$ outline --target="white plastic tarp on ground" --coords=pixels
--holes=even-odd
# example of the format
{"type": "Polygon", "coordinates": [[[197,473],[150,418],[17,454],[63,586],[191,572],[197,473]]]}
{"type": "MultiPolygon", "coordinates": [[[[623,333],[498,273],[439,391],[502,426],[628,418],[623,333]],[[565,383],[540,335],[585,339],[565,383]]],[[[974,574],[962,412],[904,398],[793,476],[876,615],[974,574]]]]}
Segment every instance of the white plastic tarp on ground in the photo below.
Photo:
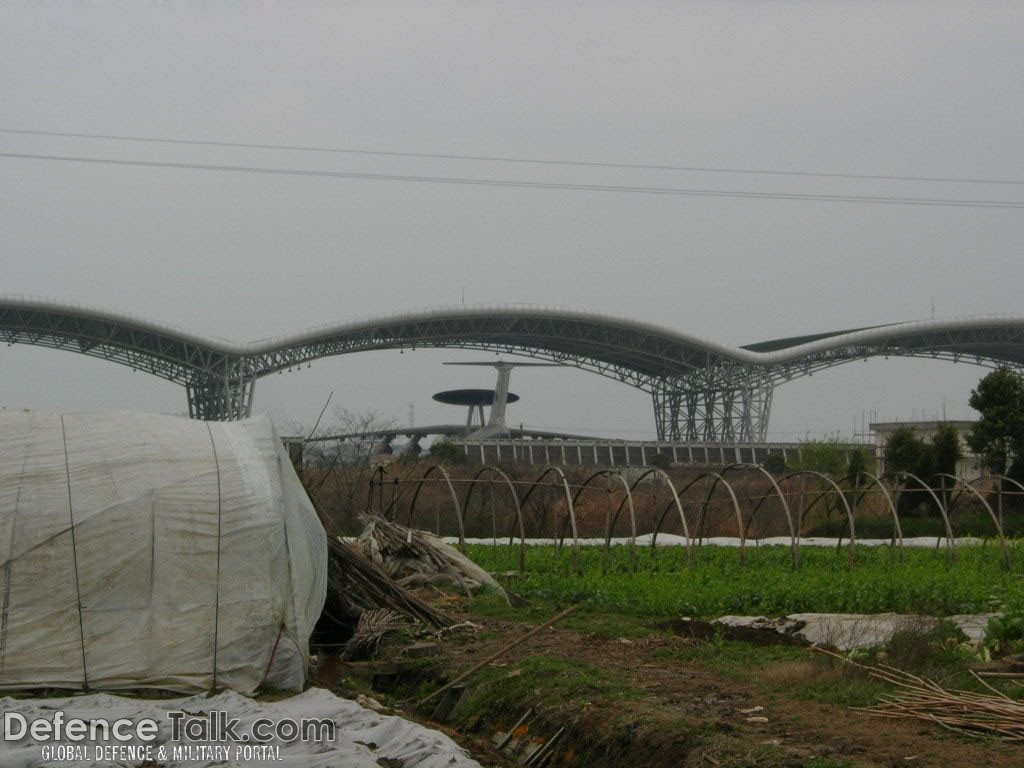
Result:
{"type": "Polygon", "coordinates": [[[135,412],[61,414],[33,411],[0,411],[0,688],[134,689],[148,687],[190,692],[226,687],[249,695],[262,685],[301,691],[308,663],[308,638],[321,611],[326,589],[326,536],[267,416],[234,423],[213,423],[135,412]]]}
{"type": "MultiPolygon", "coordinates": [[[[163,746],[165,758],[154,761],[167,768],[211,768],[225,766],[282,766],[289,768],[378,768],[382,765],[394,765],[406,768],[480,768],[478,764],[446,735],[394,716],[382,715],[322,689],[312,688],[299,695],[277,702],[259,702],[228,691],[212,697],[200,695],[182,699],[146,700],[99,694],[62,699],[0,700],[2,710],[18,712],[30,723],[34,717],[53,722],[55,710],[63,710],[65,717],[86,720],[127,718],[136,724],[140,718],[153,718],[160,726],[159,734],[152,744],[154,759],[163,746]],[[334,739],[297,740],[286,742],[272,738],[266,744],[280,749],[278,753],[259,755],[242,751],[254,742],[245,740],[257,718],[266,718],[276,724],[286,717],[300,724],[303,718],[330,719],[338,726],[334,739]],[[241,742],[227,741],[196,742],[190,741],[170,742],[170,723],[167,712],[181,711],[198,718],[208,718],[211,712],[225,711],[227,718],[239,719],[236,731],[241,742]],[[199,748],[212,746],[226,749],[226,757],[203,756],[199,748]]],[[[42,758],[44,746],[55,747],[54,742],[38,743],[27,737],[15,743],[0,741],[0,764],[7,768],[38,768],[55,764],[42,758]]],[[[96,742],[86,741],[76,743],[87,751],[88,758],[58,764],[80,768],[112,765],[111,760],[96,760],[96,742]]],[[[139,765],[142,761],[126,761],[115,764],[139,765]]],[[[317,730],[306,730],[310,736],[317,730]]],[[[61,742],[66,748],[72,742],[61,742]]]]}
{"type": "MultiPolygon", "coordinates": [[[[930,536],[906,537],[902,539],[902,545],[907,548],[946,548],[949,542],[944,535],[937,534],[930,536]]],[[[849,537],[798,537],[798,545],[812,547],[832,547],[848,544],[849,537]]],[[[691,543],[695,546],[699,543],[706,546],[739,547],[741,543],[740,537],[692,537],[691,543]]],[[[791,546],[791,540],[787,535],[761,538],[748,538],[743,541],[746,547],[791,546]]],[[[686,546],[686,537],[677,534],[659,533],[656,541],[657,547],[686,546]]],[[[561,544],[571,546],[573,542],[570,536],[563,539],[541,538],[526,538],[524,544],[549,546],[561,544]]],[[[894,539],[858,538],[856,542],[857,546],[873,547],[894,546],[894,539]]],[[[510,542],[507,537],[487,538],[465,538],[466,544],[502,544],[510,542]]],[[[982,545],[986,542],[983,538],[967,537],[954,538],[955,547],[982,545]]],[[[577,540],[581,546],[606,546],[605,537],[582,537],[577,540]]],[[[651,533],[636,535],[636,546],[650,546],[653,538],[651,533]]],[[[613,545],[630,545],[630,537],[612,537],[609,543],[613,545]]],[[[447,544],[459,544],[458,537],[441,537],[447,544]]],[[[511,543],[518,545],[519,539],[512,537],[511,543]]]]}
{"type": "Polygon", "coordinates": [[[952,615],[944,618],[890,613],[872,614],[798,613],[776,618],[760,616],[725,615],[714,621],[728,627],[747,627],[796,637],[810,644],[832,647],[842,651],[883,646],[897,631],[911,629],[922,631],[944,620],[951,622],[964,632],[970,642],[979,646],[984,639],[989,621],[997,615],[993,613],[952,615]]]}

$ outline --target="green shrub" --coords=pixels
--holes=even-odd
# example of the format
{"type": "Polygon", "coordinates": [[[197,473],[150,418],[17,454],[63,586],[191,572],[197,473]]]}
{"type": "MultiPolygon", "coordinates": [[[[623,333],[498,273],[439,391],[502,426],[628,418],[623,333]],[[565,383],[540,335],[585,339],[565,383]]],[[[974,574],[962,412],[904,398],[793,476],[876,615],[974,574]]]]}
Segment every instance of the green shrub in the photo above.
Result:
{"type": "Polygon", "coordinates": [[[464,450],[448,440],[439,440],[432,444],[428,454],[431,460],[443,465],[450,465],[465,464],[467,460],[464,450]]]}
{"type": "Polygon", "coordinates": [[[1018,611],[1009,612],[991,619],[986,629],[985,646],[993,655],[997,655],[1020,652],[1024,651],[1024,611],[1018,611]]]}
{"type": "Polygon", "coordinates": [[[766,470],[773,475],[780,476],[786,473],[787,469],[786,458],[781,454],[770,454],[765,457],[763,465],[766,470]]]}
{"type": "Polygon", "coordinates": [[[932,675],[939,671],[959,666],[973,657],[974,651],[969,639],[957,625],[948,620],[937,621],[923,617],[908,620],[894,632],[885,647],[886,663],[914,674],[932,675]]]}

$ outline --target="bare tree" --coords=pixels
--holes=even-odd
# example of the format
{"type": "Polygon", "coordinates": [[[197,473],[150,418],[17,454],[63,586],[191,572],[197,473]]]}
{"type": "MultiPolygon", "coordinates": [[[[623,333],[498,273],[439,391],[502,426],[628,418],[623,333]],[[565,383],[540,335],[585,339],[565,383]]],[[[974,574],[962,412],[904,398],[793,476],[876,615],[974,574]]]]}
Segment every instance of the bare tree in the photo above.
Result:
{"type": "MultiPolygon", "coordinates": [[[[370,500],[370,480],[376,468],[384,458],[390,455],[390,443],[395,425],[394,420],[379,411],[355,413],[343,408],[335,408],[329,419],[322,419],[320,425],[312,429],[305,441],[302,478],[307,491],[316,501],[324,514],[329,515],[342,531],[355,532],[358,527],[358,514],[377,502],[370,500]]],[[[295,424],[290,428],[299,434],[305,432],[295,424]]]]}

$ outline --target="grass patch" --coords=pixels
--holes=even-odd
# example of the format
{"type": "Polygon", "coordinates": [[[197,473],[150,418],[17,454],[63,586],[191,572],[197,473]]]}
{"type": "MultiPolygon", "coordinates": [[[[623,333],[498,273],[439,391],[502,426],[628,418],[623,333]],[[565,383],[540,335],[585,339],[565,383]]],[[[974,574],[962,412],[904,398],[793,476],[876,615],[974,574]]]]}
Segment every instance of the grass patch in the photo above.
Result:
{"type": "MultiPolygon", "coordinates": [[[[604,612],[585,602],[579,611],[558,623],[559,628],[569,629],[587,635],[595,635],[608,638],[621,638],[636,639],[658,634],[671,634],[657,626],[654,618],[604,612]]],[[[480,616],[503,619],[525,624],[541,624],[567,606],[551,600],[541,599],[528,608],[512,608],[500,596],[489,594],[474,598],[467,608],[470,613],[480,616]]]]}
{"type": "Polygon", "coordinates": [[[869,678],[861,671],[843,666],[838,662],[815,655],[807,648],[791,645],[756,645],[745,641],[721,640],[689,647],[658,650],[654,655],[669,662],[693,664],[739,681],[757,683],[768,693],[780,694],[786,697],[844,706],[868,706],[875,703],[878,694],[886,690],[886,686],[869,678]]]}
{"type": "Polygon", "coordinates": [[[501,722],[509,716],[517,716],[529,706],[557,706],[565,711],[583,711],[595,700],[618,702],[640,699],[644,693],[636,689],[620,674],[579,662],[540,655],[521,660],[506,667],[485,669],[475,678],[470,694],[457,708],[456,717],[463,723],[478,719],[487,722],[501,722]]]}
{"type": "Polygon", "coordinates": [[[807,659],[810,653],[806,648],[792,645],[755,645],[747,642],[721,639],[679,648],[658,650],[654,655],[679,662],[695,663],[713,670],[739,678],[746,678],[751,671],[785,662],[807,659]]]}

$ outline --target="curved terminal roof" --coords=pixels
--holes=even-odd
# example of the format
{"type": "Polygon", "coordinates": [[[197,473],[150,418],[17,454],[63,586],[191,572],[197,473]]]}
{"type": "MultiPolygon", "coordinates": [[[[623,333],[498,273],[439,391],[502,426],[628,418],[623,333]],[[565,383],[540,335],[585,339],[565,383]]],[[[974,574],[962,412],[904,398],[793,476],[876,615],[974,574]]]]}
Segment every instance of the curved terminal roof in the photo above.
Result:
{"type": "Polygon", "coordinates": [[[827,332],[770,340],[742,346],[741,349],[753,352],[773,352],[783,350],[821,340],[885,326],[869,326],[860,328],[838,331],[827,332]]]}
{"type": "Polygon", "coordinates": [[[404,312],[321,326],[288,335],[243,344],[202,336],[174,326],[104,309],[19,296],[4,296],[0,298],[0,339],[12,343],[24,343],[66,349],[122,363],[184,384],[216,377],[255,378],[317,358],[368,350],[425,347],[447,347],[493,350],[567,363],[647,389],[660,382],[712,369],[758,369],[773,380],[784,380],[830,365],[874,355],[926,356],[994,365],[1024,366],[1024,316],[992,316],[899,323],[801,336],[732,347],[658,325],[592,312],[524,305],[462,306],[404,312]]]}

